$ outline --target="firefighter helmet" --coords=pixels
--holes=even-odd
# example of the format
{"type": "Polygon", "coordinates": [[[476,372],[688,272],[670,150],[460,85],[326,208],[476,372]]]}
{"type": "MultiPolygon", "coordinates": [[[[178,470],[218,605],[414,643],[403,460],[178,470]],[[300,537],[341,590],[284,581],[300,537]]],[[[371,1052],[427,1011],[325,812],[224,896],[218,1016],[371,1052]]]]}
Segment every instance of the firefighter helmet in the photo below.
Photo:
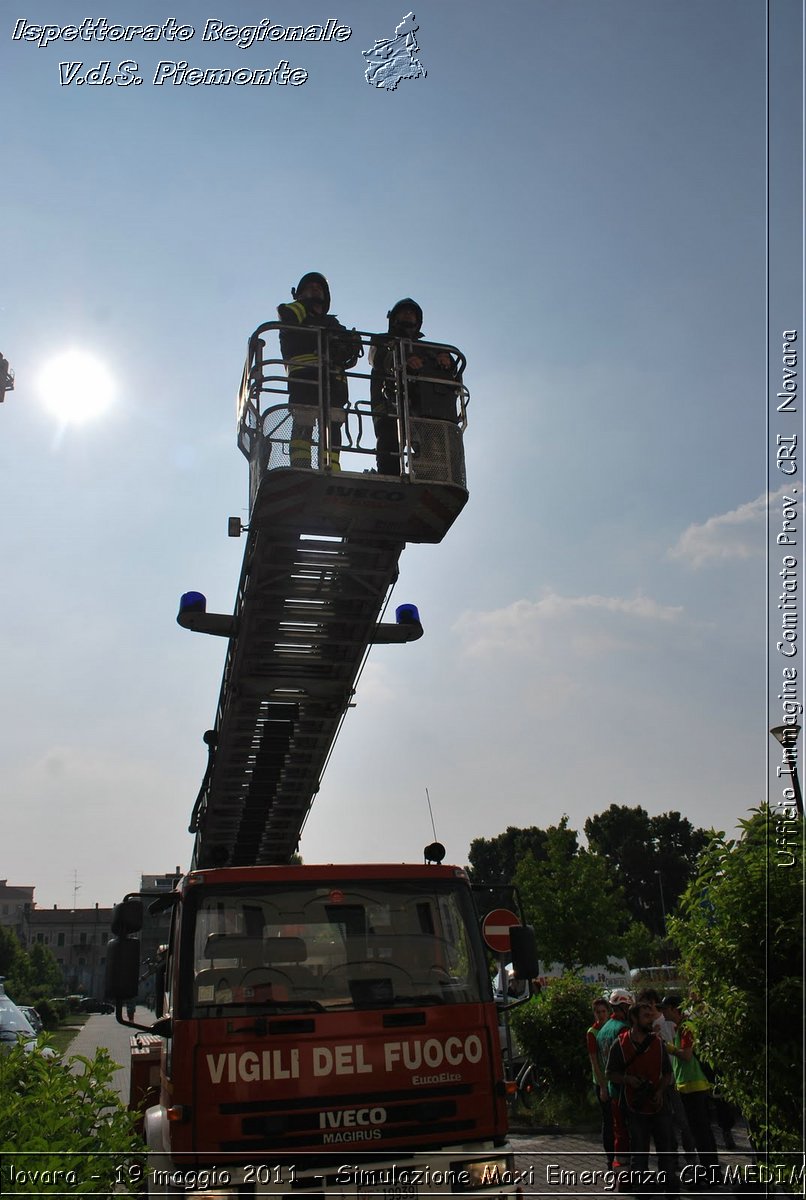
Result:
{"type": "Polygon", "coordinates": [[[319,284],[323,290],[325,305],[325,312],[329,311],[330,307],[331,299],[329,286],[326,278],[320,272],[307,272],[300,280],[296,287],[292,289],[292,297],[296,298],[308,283],[315,282],[319,284]]]}
{"type": "Polygon", "coordinates": [[[417,332],[421,330],[423,319],[423,313],[419,303],[408,297],[397,302],[387,314],[389,321],[389,326],[390,332],[395,323],[400,311],[407,308],[413,310],[416,315],[417,321],[417,332]]]}

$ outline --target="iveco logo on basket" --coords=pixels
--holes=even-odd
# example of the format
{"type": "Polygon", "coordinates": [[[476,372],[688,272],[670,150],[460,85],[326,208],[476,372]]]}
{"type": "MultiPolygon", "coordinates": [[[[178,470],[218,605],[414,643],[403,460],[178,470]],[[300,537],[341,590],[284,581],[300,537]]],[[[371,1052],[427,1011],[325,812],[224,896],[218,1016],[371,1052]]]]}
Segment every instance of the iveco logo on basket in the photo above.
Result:
{"type": "Polygon", "coordinates": [[[322,1129],[376,1125],[385,1123],[387,1116],[385,1108],[380,1107],[350,1110],[330,1111],[320,1113],[319,1124],[322,1129]]]}

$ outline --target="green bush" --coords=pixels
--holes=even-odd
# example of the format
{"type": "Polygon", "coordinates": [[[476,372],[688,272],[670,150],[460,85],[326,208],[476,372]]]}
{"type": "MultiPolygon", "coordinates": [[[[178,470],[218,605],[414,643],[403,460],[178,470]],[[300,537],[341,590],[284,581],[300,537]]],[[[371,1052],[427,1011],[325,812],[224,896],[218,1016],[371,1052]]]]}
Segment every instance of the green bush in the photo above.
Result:
{"type": "Polygon", "coordinates": [[[120,1191],[116,1185],[129,1182],[144,1170],[136,1157],[145,1147],[134,1129],[134,1117],[125,1108],[109,1085],[116,1068],[107,1051],[100,1048],[93,1059],[78,1056],[65,1061],[26,1051],[20,1043],[7,1054],[0,1055],[0,1194],[46,1195],[57,1180],[81,1194],[134,1195],[133,1191],[120,1191]]]}
{"type": "Polygon", "coordinates": [[[591,1003],[600,990],[570,973],[558,979],[549,981],[540,994],[511,1013],[511,1024],[523,1050],[534,1064],[537,1081],[536,1096],[542,1118],[549,1121],[551,1112],[574,1112],[585,1115],[587,1101],[591,1088],[591,1069],[586,1046],[586,1031],[592,1022],[591,1003]]]}
{"type": "Polygon", "coordinates": [[[743,1112],[756,1151],[779,1156],[780,1162],[803,1151],[803,949],[804,889],[803,820],[795,813],[786,821],[764,804],[741,823],[742,835],[736,840],[717,834],[699,862],[698,874],[682,898],[679,916],[669,926],[683,953],[685,971],[699,999],[693,1021],[700,1053],[716,1067],[723,1094],[743,1112]]]}
{"type": "Polygon", "coordinates": [[[64,1018],[65,1012],[64,1006],[56,1002],[43,998],[34,1001],[34,1005],[43,1023],[44,1028],[48,1030],[52,1030],[56,1029],[64,1018]]]}
{"type": "Polygon", "coordinates": [[[56,1015],[59,1025],[65,1022],[67,1018],[67,1006],[63,1001],[55,1000],[51,1000],[50,1003],[56,1015]]]}

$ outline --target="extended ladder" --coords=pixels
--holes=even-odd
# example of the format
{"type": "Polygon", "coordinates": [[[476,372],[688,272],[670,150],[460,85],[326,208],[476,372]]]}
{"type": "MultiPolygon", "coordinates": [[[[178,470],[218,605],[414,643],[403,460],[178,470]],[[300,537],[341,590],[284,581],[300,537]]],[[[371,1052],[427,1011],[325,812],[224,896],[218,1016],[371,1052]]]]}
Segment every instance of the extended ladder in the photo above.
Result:
{"type": "MultiPolygon", "coordinates": [[[[234,615],[208,614],[198,592],[185,595],[178,621],[188,628],[228,636],[229,642],[214,729],[207,732],[208,765],[189,827],[196,835],[193,868],[287,862],[295,849],[371,643],[410,641],[422,632],[415,609],[403,605],[397,626],[378,622],[397,574],[399,556],[407,542],[440,542],[467,499],[462,442],[468,395],[462,383],[463,357],[454,347],[445,347],[456,360],[456,423],[414,415],[409,400],[410,383],[404,368],[395,371],[395,404],[400,438],[400,476],[381,476],[374,471],[374,439],[369,401],[351,401],[344,413],[339,471],[332,469],[331,422],[342,414],[329,411],[326,370],[317,388],[316,429],[310,470],[289,466],[291,415],[287,402],[261,407],[267,394],[287,392],[280,358],[264,358],[266,334],[281,327],[269,322],[252,334],[238,404],[238,442],[250,464],[250,519],[234,615]]],[[[395,362],[405,363],[405,345],[400,344],[395,362]]],[[[350,380],[365,381],[369,375],[350,371],[350,380]]],[[[240,533],[240,521],[232,519],[230,533],[240,533]]],[[[328,360],[324,338],[319,361],[328,360]]]]}

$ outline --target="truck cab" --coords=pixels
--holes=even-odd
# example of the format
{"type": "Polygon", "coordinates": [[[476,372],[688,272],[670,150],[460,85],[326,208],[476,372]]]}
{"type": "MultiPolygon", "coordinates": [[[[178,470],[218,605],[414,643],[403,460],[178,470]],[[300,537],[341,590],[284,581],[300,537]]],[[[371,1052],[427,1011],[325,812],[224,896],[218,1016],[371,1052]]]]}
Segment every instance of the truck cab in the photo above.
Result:
{"type": "MultiPolygon", "coordinates": [[[[161,1035],[159,1094],[144,1114],[153,1194],[188,1194],[188,1175],[214,1171],[222,1196],[356,1194],[356,1178],[338,1176],[338,1165],[354,1158],[369,1193],[393,1163],[419,1175],[402,1193],[413,1200],[421,1191],[505,1190],[512,1164],[507,1142],[506,1093],[488,962],[466,873],[455,867],[386,865],[252,867],[190,872],[168,900],[173,909],[161,1004],[153,1032],[161,1035]]],[[[137,900],[126,899],[109,950],[110,988],[118,998],[118,1015],[139,965],[136,950],[137,900]]]]}

